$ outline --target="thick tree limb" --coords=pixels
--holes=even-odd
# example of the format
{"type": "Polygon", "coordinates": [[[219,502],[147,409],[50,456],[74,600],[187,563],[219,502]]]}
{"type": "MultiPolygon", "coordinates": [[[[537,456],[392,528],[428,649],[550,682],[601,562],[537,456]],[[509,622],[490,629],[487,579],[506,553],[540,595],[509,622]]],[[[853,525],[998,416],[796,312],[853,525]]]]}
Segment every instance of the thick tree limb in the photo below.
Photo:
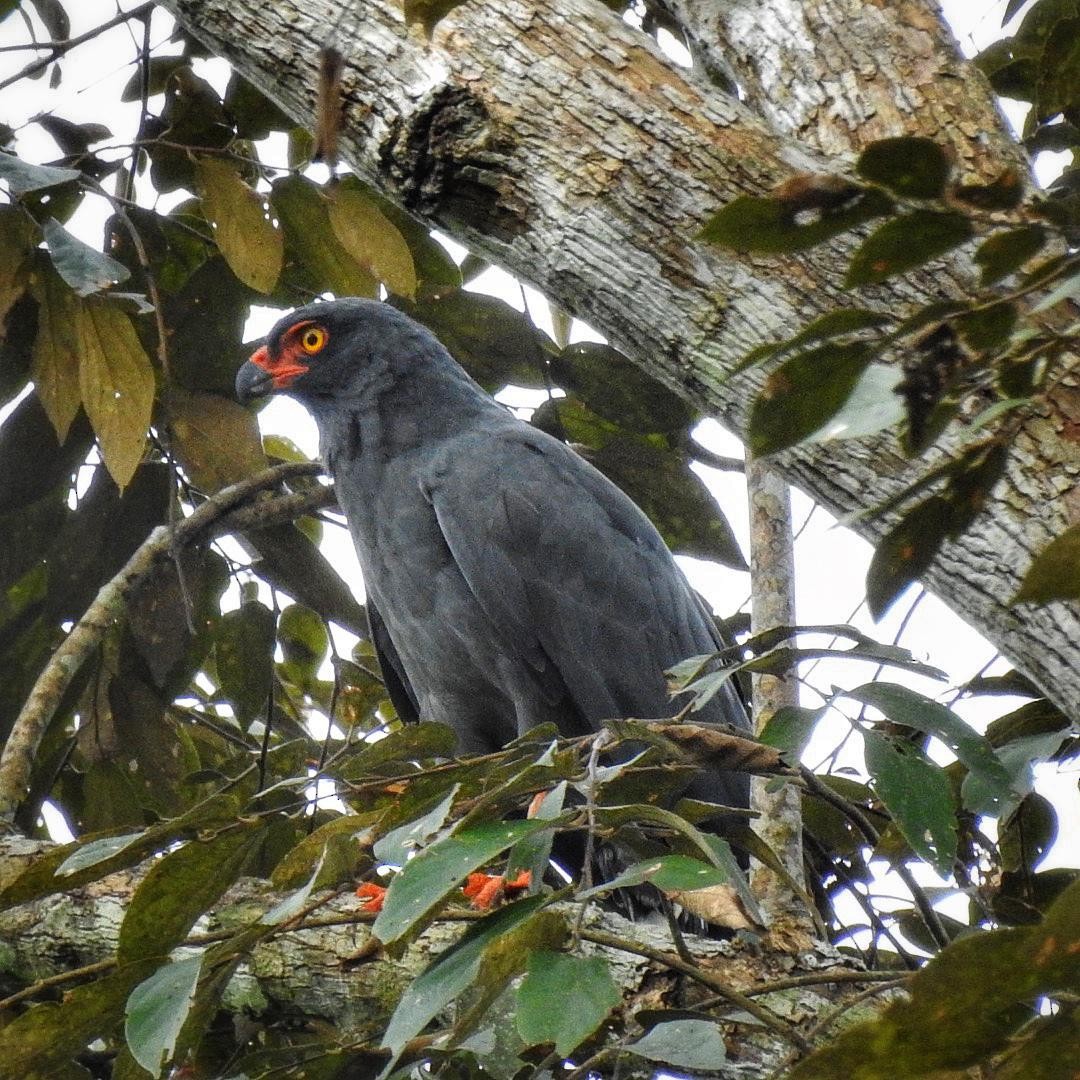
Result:
{"type": "MultiPolygon", "coordinates": [[[[229,531],[228,515],[286,479],[319,473],[322,467],[316,463],[292,463],[274,467],[216,493],[174,527],[158,526],[128,560],[124,567],[98,591],[96,598],[46,664],[15,721],[0,758],[0,823],[10,823],[29,786],[34,758],[47,727],[64,694],[82,666],[115,621],[123,617],[125,603],[135,586],[155,569],[156,565],[188,545],[229,531]]],[[[286,496],[284,521],[327,504],[333,496],[327,488],[297,500],[297,496],[286,496]]],[[[272,523],[263,507],[249,507],[246,515],[241,511],[240,522],[272,523]]]]}
{"type": "MultiPolygon", "coordinates": [[[[722,384],[721,377],[753,344],[795,331],[808,319],[847,300],[838,283],[840,244],[797,257],[736,256],[704,247],[694,237],[710,213],[739,193],[763,193],[797,172],[837,169],[813,144],[834,153],[903,129],[949,139],[966,174],[980,179],[1019,159],[980,74],[956,55],[934,4],[921,0],[895,5],[821,5],[767,4],[754,45],[735,55],[757,111],[753,111],[664,59],[648,39],[590,0],[557,0],[541,5],[508,0],[460,4],[436,29],[432,42],[406,24],[397,0],[370,0],[356,10],[355,33],[344,42],[347,114],[342,156],[401,205],[539,288],[566,309],[587,320],[646,368],[738,432],[758,383],[751,376],[722,384]],[[802,18],[771,44],[768,28],[786,13],[802,18]]],[[[926,582],[1068,711],[1080,707],[1079,619],[1073,606],[1057,604],[1016,614],[1008,602],[1033,554],[1071,522],[1079,503],[1080,458],[1072,434],[1077,390],[1067,387],[1019,433],[1008,476],[973,530],[943,550],[926,582]]],[[[317,51],[339,8],[328,0],[269,5],[250,0],[165,0],[186,26],[309,127],[315,99],[317,51]]],[[[865,509],[904,487],[916,471],[884,440],[799,448],[777,461],[781,472],[836,514],[865,509]]],[[[955,264],[870,291],[859,299],[897,310],[962,291],[969,282],[955,264]]],[[[685,4],[690,35],[744,33],[751,4],[685,4]]],[[[861,521],[856,528],[875,541],[894,519],[861,521]]]]}
{"type": "MultiPolygon", "coordinates": [[[[881,980],[895,981],[896,972],[861,972],[827,944],[798,954],[758,951],[739,944],[688,937],[693,963],[677,957],[665,926],[633,922],[593,906],[582,931],[583,951],[604,956],[624,996],[627,1014],[668,997],[692,1004],[705,998],[721,1020],[737,1066],[731,1076],[766,1076],[795,1046],[804,1053],[808,1045],[801,1031],[817,1016],[881,980]],[[747,1025],[746,1011],[758,1018],[747,1025]]],[[[436,922],[399,960],[387,957],[369,936],[369,921],[347,889],[302,923],[260,942],[229,983],[222,1006],[227,1012],[270,1019],[291,1029],[331,1027],[342,1046],[382,1031],[402,991],[429,962],[461,934],[461,918],[436,922]]],[[[53,895],[0,913],[0,939],[7,945],[0,960],[0,983],[8,997],[0,1003],[0,1015],[34,997],[46,997],[109,971],[118,940],[117,912],[126,910],[148,864],[112,874],[87,887],[53,895]]],[[[228,937],[282,898],[259,881],[247,878],[230,891],[187,945],[197,949],[228,937]]],[[[9,877],[9,861],[21,862],[35,842],[13,837],[0,840],[0,882],[9,877]]]]}

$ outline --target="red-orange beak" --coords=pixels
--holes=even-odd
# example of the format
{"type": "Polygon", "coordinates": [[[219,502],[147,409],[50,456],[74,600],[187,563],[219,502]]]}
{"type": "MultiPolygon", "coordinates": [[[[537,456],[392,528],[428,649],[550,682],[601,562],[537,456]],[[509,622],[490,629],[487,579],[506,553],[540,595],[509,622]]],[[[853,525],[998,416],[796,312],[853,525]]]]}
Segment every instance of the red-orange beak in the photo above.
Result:
{"type": "Polygon", "coordinates": [[[309,366],[298,361],[294,355],[287,351],[275,360],[270,356],[267,346],[263,345],[242,365],[237,373],[235,386],[237,397],[244,404],[274,392],[285,390],[301,375],[309,370],[309,366]]]}

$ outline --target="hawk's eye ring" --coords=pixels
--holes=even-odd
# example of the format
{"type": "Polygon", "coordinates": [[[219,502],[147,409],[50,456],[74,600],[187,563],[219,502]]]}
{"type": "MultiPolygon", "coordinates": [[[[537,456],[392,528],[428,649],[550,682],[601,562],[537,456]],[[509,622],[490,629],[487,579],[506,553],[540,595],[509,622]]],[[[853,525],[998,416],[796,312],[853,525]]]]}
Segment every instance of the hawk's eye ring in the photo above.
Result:
{"type": "Polygon", "coordinates": [[[304,351],[309,354],[313,354],[322,350],[325,346],[328,340],[328,333],[323,329],[316,326],[310,326],[303,331],[300,337],[300,344],[304,351]]]}

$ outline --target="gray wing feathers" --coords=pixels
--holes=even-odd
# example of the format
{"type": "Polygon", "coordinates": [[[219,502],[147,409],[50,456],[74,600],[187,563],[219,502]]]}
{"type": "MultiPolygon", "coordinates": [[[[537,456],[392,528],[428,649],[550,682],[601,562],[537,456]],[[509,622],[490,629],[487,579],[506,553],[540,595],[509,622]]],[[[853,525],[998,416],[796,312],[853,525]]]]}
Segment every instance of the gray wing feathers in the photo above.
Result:
{"type": "MultiPolygon", "coordinates": [[[[645,718],[671,715],[677,709],[666,693],[662,671],[684,657],[717,649],[720,638],[656,532],[635,504],[570,449],[533,431],[514,429],[492,444],[489,433],[482,444],[460,446],[437,462],[426,485],[443,535],[458,567],[506,650],[516,651],[534,670],[539,684],[544,684],[551,664],[584,718],[593,726],[607,718],[634,715],[645,718]]],[[[745,714],[737,699],[717,701],[724,714],[701,718],[745,725],[745,714]]]]}

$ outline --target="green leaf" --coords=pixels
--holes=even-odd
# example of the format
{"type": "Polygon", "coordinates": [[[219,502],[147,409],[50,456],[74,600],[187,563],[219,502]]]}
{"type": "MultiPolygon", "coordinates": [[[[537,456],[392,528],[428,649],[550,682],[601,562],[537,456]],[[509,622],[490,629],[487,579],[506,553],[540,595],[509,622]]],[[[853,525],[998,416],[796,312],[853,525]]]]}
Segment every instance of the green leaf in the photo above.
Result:
{"type": "MultiPolygon", "coordinates": [[[[669,547],[678,553],[716,561],[735,570],[747,570],[748,566],[733,530],[705,483],[690,467],[684,453],[673,451],[632,433],[609,438],[594,452],[587,455],[589,461],[631,497],[653,522],[669,547]]],[[[563,416],[568,405],[560,401],[559,415],[563,416]]]]}
{"type": "Polygon", "coordinates": [[[784,348],[826,340],[864,330],[877,329],[891,322],[893,318],[889,315],[863,308],[843,308],[827,312],[811,321],[799,332],[784,344],[784,348]]]}
{"type": "Polygon", "coordinates": [[[1076,297],[1080,295],[1080,263],[1072,263],[1062,276],[1062,280],[1046,295],[1041,298],[1030,310],[1034,313],[1046,311],[1051,309],[1064,301],[1074,301],[1076,297]]]}
{"type": "Polygon", "coordinates": [[[73,1058],[84,1053],[88,1044],[96,1038],[108,1035],[122,1017],[124,1004],[132,988],[132,980],[140,978],[140,967],[133,970],[129,967],[68,990],[60,1003],[50,1002],[42,1003],[14,1018],[0,1032],[0,1058],[7,1075],[25,1080],[51,1080],[55,1077],[63,1077],[73,1058]]]}
{"type": "Polygon", "coordinates": [[[32,165],[23,161],[14,155],[0,151],[0,179],[7,184],[12,195],[16,197],[32,192],[58,186],[80,178],[81,174],[78,170],[52,166],[32,165]]]}
{"type": "Polygon", "coordinates": [[[324,620],[313,609],[301,604],[291,604],[282,610],[278,623],[278,640],[281,645],[285,667],[291,678],[302,683],[314,679],[327,653],[329,646],[329,638],[324,620]]]}
{"type": "Polygon", "coordinates": [[[1041,1015],[1033,1019],[1014,1051],[1008,1054],[1000,1067],[995,1067],[995,1080],[1072,1080],[1068,1072],[1080,1046],[1080,1019],[1074,1010],[1064,1010],[1053,1015],[1041,1015]]]}
{"type": "Polygon", "coordinates": [[[312,868],[321,863],[324,869],[323,881],[328,884],[326,871],[342,870],[343,874],[334,879],[334,884],[345,875],[359,876],[371,861],[363,856],[362,843],[366,846],[373,825],[379,815],[378,811],[367,814],[343,814],[332,818],[299,841],[281,858],[272,871],[271,880],[275,887],[283,889],[299,887],[308,878],[318,880],[317,875],[312,875],[312,868]]]}
{"type": "Polygon", "coordinates": [[[1053,845],[1059,835],[1058,816],[1054,805],[1043,796],[1033,792],[1020,801],[1010,814],[1000,821],[998,831],[998,844],[1002,867],[1007,872],[1030,872],[1041,860],[1043,856],[1053,845]]]}
{"type": "Polygon", "coordinates": [[[458,1006],[453,1031],[448,1042],[457,1043],[469,1032],[475,1029],[491,1005],[503,995],[512,980],[524,972],[529,961],[537,950],[555,951],[562,948],[569,934],[566,918],[557,912],[548,910],[538,912],[530,918],[521,921],[487,945],[482,956],[473,986],[458,1006]]]}
{"type": "Polygon", "coordinates": [[[837,188],[835,178],[827,177],[829,183],[818,201],[811,184],[811,198],[739,196],[710,218],[699,234],[700,239],[739,251],[789,253],[806,249],[872,219],[890,213],[893,205],[887,195],[875,188],[864,188],[845,181],[837,188]]]}
{"type": "Polygon", "coordinates": [[[306,128],[294,127],[289,130],[287,150],[287,163],[290,169],[301,169],[310,163],[314,150],[314,137],[306,128]]]}
{"type": "Polygon", "coordinates": [[[1055,20],[1042,52],[1037,70],[1035,114],[1039,119],[1049,119],[1062,112],[1072,113],[1080,103],[1080,17],[1080,11],[1073,5],[1073,16],[1055,20]]]}
{"type": "Polygon", "coordinates": [[[827,344],[798,355],[787,361],[769,375],[761,392],[752,405],[748,425],[748,441],[753,454],[763,456],[790,447],[819,431],[837,414],[852,393],[874,356],[874,348],[864,341],[844,344],[827,344]]]}
{"type": "Polygon", "coordinates": [[[945,772],[928,760],[918,748],[906,742],[897,741],[873,731],[863,731],[866,765],[872,779],[875,792],[880,797],[913,850],[944,876],[950,876],[957,846],[956,813],[951,787],[945,772]]]}
{"type": "MultiPolygon", "coordinates": [[[[1010,1044],[1022,1045],[1014,1036],[1033,1019],[1032,1002],[1062,989],[1070,993],[1080,980],[1080,952],[1074,946],[1080,938],[1080,883],[1074,883],[1057,897],[1040,926],[978,933],[955,941],[912,976],[908,987],[909,997],[891,1003],[878,1019],[852,1027],[796,1066],[790,1073],[791,1080],[835,1080],[839,1077],[857,1077],[861,1080],[918,1080],[943,1073],[955,1074],[989,1058],[1010,1044]]],[[[1010,1074],[1018,1079],[1067,1076],[1076,1056],[1071,1052],[1054,1063],[1051,1073],[1010,1074]]]]}
{"type": "Polygon", "coordinates": [[[4,325],[6,317],[15,303],[24,293],[37,239],[37,229],[32,221],[19,207],[11,204],[0,206],[0,343],[11,328],[4,325]]]}
{"type": "Polygon", "coordinates": [[[242,284],[220,255],[208,259],[186,277],[180,290],[163,298],[163,315],[172,335],[170,341],[171,376],[174,383],[193,391],[210,391],[230,399],[234,397],[236,372],[251,350],[243,347],[225,346],[226,342],[237,343],[243,341],[243,330],[251,306],[260,296],[242,284]]]}
{"type": "Polygon", "coordinates": [[[129,963],[149,957],[166,955],[183,940],[196,922],[240,875],[265,835],[265,828],[258,826],[219,832],[210,839],[189,841],[155,862],[132,896],[120,928],[117,956],[120,963],[129,963]]]}
{"type": "Polygon", "coordinates": [[[942,495],[933,495],[910,511],[879,541],[867,573],[866,587],[868,604],[873,617],[879,620],[898,596],[927,570],[939,548],[949,534],[953,518],[953,508],[942,495]]]}
{"type": "Polygon", "coordinates": [[[998,282],[1018,270],[1042,249],[1047,239],[1047,232],[1041,225],[1033,224],[1014,229],[1000,231],[993,234],[976,249],[973,258],[981,271],[979,285],[984,288],[998,282]]]}
{"type": "Polygon", "coordinates": [[[441,954],[406,989],[386,1028],[382,1045],[389,1048],[394,1061],[410,1040],[447,1006],[474,985],[481,961],[486,948],[532,917],[548,902],[546,898],[537,896],[524,899],[500,909],[471,925],[461,939],[441,954]]]}
{"type": "Polygon", "coordinates": [[[224,487],[253,475],[267,466],[256,415],[233,399],[212,393],[192,393],[180,388],[171,388],[164,397],[165,414],[171,438],[170,446],[191,482],[201,492],[212,494],[224,487]]]}
{"type": "Polygon", "coordinates": [[[80,359],[79,374],[82,400],[100,447],[106,466],[119,488],[123,489],[131,479],[142,457],[154,399],[155,377],[129,317],[117,308],[103,301],[90,300],[81,306],[78,322],[80,359]]]}
{"type": "Polygon", "coordinates": [[[1054,600],[1068,600],[1080,597],[1080,525],[1074,525],[1052,541],[1035,557],[1011,603],[1015,604],[1023,602],[1044,603],[1054,600]]]}
{"type": "Polygon", "coordinates": [[[672,854],[634,863],[612,879],[578,894],[577,899],[581,900],[617,889],[649,882],[665,892],[684,892],[720,885],[730,884],[729,874],[694,857],[678,854],[672,854]]]}
{"type": "Polygon", "coordinates": [[[863,438],[899,424],[904,420],[906,414],[902,399],[897,392],[903,378],[903,372],[895,365],[873,362],[868,365],[859,377],[849,396],[827,423],[808,437],[806,442],[823,443],[839,439],[863,438]]]}
{"type": "Polygon", "coordinates": [[[377,284],[370,272],[353,258],[336,237],[330,222],[327,202],[319,188],[308,179],[298,176],[289,176],[273,182],[271,202],[284,230],[288,255],[295,257],[308,274],[307,287],[314,293],[330,291],[339,296],[377,296],[377,284]]]}
{"type": "Polygon", "coordinates": [[[289,132],[293,127],[293,122],[282,110],[251,83],[234,70],[230,76],[223,102],[225,109],[235,122],[237,138],[257,141],[267,138],[272,131],[289,132]]]}
{"type": "Polygon", "coordinates": [[[622,1000],[605,960],[600,957],[588,957],[538,950],[530,956],[525,977],[517,991],[517,1028],[524,1042],[530,1046],[553,1043],[559,1056],[566,1056],[597,1030],[611,1012],[622,1000]]]}
{"type": "Polygon", "coordinates": [[[413,300],[417,289],[417,278],[412,255],[401,233],[350,178],[346,178],[330,189],[328,196],[329,217],[335,236],[356,262],[384,284],[389,292],[413,300]]]}
{"type": "Polygon", "coordinates": [[[298,528],[291,523],[248,530],[244,537],[259,556],[259,574],[264,580],[292,596],[298,601],[359,636],[367,634],[365,610],[356,600],[350,588],[320,549],[298,528]]]}
{"type": "Polygon", "coordinates": [[[396,773],[405,762],[452,756],[456,748],[456,735],[448,725],[430,721],[426,721],[390,732],[386,737],[370,743],[362,743],[343,765],[340,772],[342,779],[354,782],[384,774],[380,771],[389,767],[396,773]]]}
{"type": "Polygon", "coordinates": [[[65,155],[85,155],[90,145],[110,137],[113,133],[105,125],[94,123],[76,123],[54,114],[37,115],[35,122],[52,137],[65,155]]]}
{"type": "Polygon", "coordinates": [[[67,876],[96,865],[109,859],[142,838],[144,832],[135,832],[100,838],[84,844],[78,847],[62,861],[55,871],[57,877],[67,876]]]}
{"type": "MultiPolygon", "coordinates": [[[[190,66],[191,58],[186,55],[170,55],[148,57],[147,70],[147,88],[149,97],[164,93],[168,82],[173,73],[179,69],[190,66]]],[[[131,102],[141,99],[143,74],[141,70],[135,70],[121,91],[120,98],[121,102],[131,102]]]]}
{"type": "Polygon", "coordinates": [[[929,262],[969,239],[974,233],[968,217],[958,213],[917,210],[887,222],[870,235],[860,246],[853,256],[844,283],[847,288],[879,283],[929,262]]]}
{"type": "Polygon", "coordinates": [[[373,849],[375,857],[380,861],[395,866],[401,866],[423,846],[430,837],[443,828],[451,811],[460,786],[455,784],[446,796],[438,801],[433,807],[412,820],[389,831],[376,842],[373,849]]]}
{"type": "Polygon", "coordinates": [[[431,329],[456,359],[476,381],[492,392],[509,383],[525,386],[542,386],[551,342],[531,322],[527,315],[519,311],[500,298],[458,288],[441,291],[414,304],[395,299],[395,305],[431,329]]]}
{"type": "Polygon", "coordinates": [[[965,808],[977,813],[997,816],[1006,800],[1013,794],[1011,776],[987,740],[947,707],[904,686],[882,682],[871,682],[845,692],[847,696],[874,707],[891,721],[936,737],[950,749],[973,777],[978,778],[986,798],[978,805],[972,805],[965,799],[965,808]]]}
{"type": "Polygon", "coordinates": [[[84,297],[107,288],[130,277],[130,271],[121,263],[81,241],[50,216],[42,226],[44,237],[49,249],[53,264],[60,275],[77,294],[84,297]]]}
{"type": "Polygon", "coordinates": [[[882,185],[902,197],[932,199],[942,195],[951,172],[951,166],[945,150],[931,139],[914,136],[883,139],[869,144],[859,157],[856,167],[858,173],[863,179],[882,185]]]}
{"type": "Polygon", "coordinates": [[[1012,332],[1018,321],[1019,313],[1016,305],[1008,301],[1001,301],[994,304],[976,309],[958,316],[955,321],[955,325],[965,343],[972,349],[978,352],[998,350],[1008,344],[1012,332]]]}
{"type": "Polygon", "coordinates": [[[33,346],[32,375],[39,398],[61,443],[65,440],[82,402],[79,375],[79,342],[78,327],[81,314],[81,303],[70,289],[51,268],[36,278],[32,291],[38,302],[38,332],[33,346]]]}
{"type": "Polygon", "coordinates": [[[638,804],[623,806],[598,806],[596,812],[597,819],[606,825],[616,826],[628,823],[644,822],[659,825],[685,837],[703,854],[710,864],[726,876],[726,883],[735,887],[747,912],[754,921],[763,925],[763,920],[754,897],[731,852],[730,846],[720,837],[703,832],[677,814],[658,806],[638,804]]]}
{"type": "Polygon", "coordinates": [[[273,654],[275,643],[275,621],[273,612],[259,601],[249,601],[224,615],[219,624],[215,648],[216,666],[221,688],[232,703],[244,727],[259,715],[266,705],[273,681],[273,654]]]}
{"type": "Polygon", "coordinates": [[[946,489],[946,494],[952,506],[952,517],[949,527],[949,537],[955,539],[969,527],[981,511],[995,486],[1002,476],[1009,458],[1010,447],[991,438],[969,446],[956,461],[946,489]]]}
{"type": "Polygon", "coordinates": [[[282,269],[284,248],[283,233],[269,220],[267,199],[244,181],[237,166],[221,158],[201,157],[196,162],[196,182],[206,219],[212,224],[217,245],[232,270],[243,283],[261,293],[269,293],[276,284],[282,269]]]}
{"type": "Polygon", "coordinates": [[[259,922],[264,925],[275,926],[279,925],[298,915],[307,904],[309,898],[322,870],[328,848],[324,845],[322,852],[316,862],[306,883],[294,891],[261,916],[259,922]]]}
{"type": "Polygon", "coordinates": [[[782,706],[769,717],[759,736],[760,741],[779,750],[791,763],[797,763],[810,740],[818,722],[827,710],[827,707],[812,709],[801,706],[782,706]]]}
{"type": "Polygon", "coordinates": [[[165,964],[132,991],[125,1010],[125,1037],[127,1045],[137,1062],[154,1077],[160,1076],[165,1065],[173,1056],[180,1033],[191,1009],[202,968],[203,954],[194,955],[165,964]]]}
{"type": "Polygon", "coordinates": [[[495,821],[480,824],[436,842],[408,862],[391,882],[384,905],[372,929],[373,934],[385,944],[394,942],[422,924],[439,902],[458,887],[468,875],[523,838],[551,825],[542,821],[495,821]]]}
{"type": "Polygon", "coordinates": [[[640,1039],[625,1047],[632,1053],[647,1060],[661,1062],[678,1068],[706,1072],[719,1070],[726,1059],[726,1043],[716,1023],[708,1020],[689,1018],[682,1018],[656,1024],[640,1039]]]}
{"type": "Polygon", "coordinates": [[[652,377],[618,350],[604,343],[580,342],[568,345],[550,360],[551,373],[557,384],[582,401],[593,413],[625,430],[640,434],[661,433],[675,435],[685,429],[693,420],[693,412],[682,398],[652,377]]]}

